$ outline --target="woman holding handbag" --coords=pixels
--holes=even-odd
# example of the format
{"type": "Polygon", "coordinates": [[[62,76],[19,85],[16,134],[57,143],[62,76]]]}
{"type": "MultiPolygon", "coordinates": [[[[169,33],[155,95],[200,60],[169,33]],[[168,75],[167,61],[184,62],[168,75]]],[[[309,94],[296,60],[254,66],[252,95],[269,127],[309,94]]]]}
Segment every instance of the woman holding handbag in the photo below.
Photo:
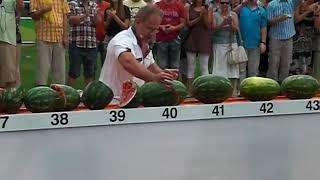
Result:
{"type": "Polygon", "coordinates": [[[239,30],[238,17],[236,13],[230,10],[230,4],[229,0],[221,0],[220,3],[219,10],[213,14],[212,22],[213,36],[213,67],[212,74],[228,78],[231,80],[233,88],[233,96],[238,96],[238,90],[239,68],[239,64],[232,64],[228,63],[229,53],[231,51],[231,47],[237,47],[237,39],[236,35],[239,30]]]}

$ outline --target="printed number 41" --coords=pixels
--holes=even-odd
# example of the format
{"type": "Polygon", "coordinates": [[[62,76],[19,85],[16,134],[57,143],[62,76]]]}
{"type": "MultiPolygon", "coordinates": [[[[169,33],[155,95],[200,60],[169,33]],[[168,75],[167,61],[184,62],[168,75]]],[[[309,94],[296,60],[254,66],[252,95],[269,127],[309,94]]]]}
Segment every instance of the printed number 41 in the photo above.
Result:
{"type": "Polygon", "coordinates": [[[9,116],[4,116],[0,117],[0,119],[4,119],[3,123],[2,124],[2,128],[5,128],[6,126],[7,121],[9,118],[9,116]]]}

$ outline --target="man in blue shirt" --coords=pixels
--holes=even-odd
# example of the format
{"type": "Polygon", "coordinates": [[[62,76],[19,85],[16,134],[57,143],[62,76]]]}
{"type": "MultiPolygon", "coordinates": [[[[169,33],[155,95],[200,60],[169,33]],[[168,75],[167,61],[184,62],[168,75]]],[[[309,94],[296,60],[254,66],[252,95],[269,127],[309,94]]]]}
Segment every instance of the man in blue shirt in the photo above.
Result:
{"type": "Polygon", "coordinates": [[[264,53],[266,49],[267,27],[267,14],[264,8],[257,4],[257,0],[247,0],[249,1],[244,1],[233,10],[239,14],[239,18],[240,30],[243,42],[243,45],[246,51],[248,58],[248,66],[245,62],[243,65],[240,65],[240,80],[247,76],[251,77],[252,76],[257,76],[259,73],[260,53],[264,53]],[[246,75],[246,68],[248,68],[248,72],[246,75]]]}
{"type": "Polygon", "coordinates": [[[290,63],[292,62],[292,54],[293,44],[292,37],[295,35],[294,16],[295,11],[301,0],[274,0],[269,3],[267,9],[268,21],[270,25],[269,36],[270,41],[269,44],[269,65],[267,75],[268,77],[280,82],[284,80],[289,74],[290,63]]]}

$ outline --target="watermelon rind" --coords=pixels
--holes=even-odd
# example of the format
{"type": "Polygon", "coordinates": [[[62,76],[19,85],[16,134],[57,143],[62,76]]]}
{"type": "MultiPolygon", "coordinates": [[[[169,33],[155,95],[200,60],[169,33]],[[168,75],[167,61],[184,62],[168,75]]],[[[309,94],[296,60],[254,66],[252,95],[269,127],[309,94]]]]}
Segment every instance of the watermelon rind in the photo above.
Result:
{"type": "Polygon", "coordinates": [[[209,74],[211,75],[203,75],[198,77],[194,80],[192,84],[193,94],[194,97],[201,102],[207,104],[220,103],[224,101],[228,98],[231,97],[233,89],[230,80],[226,78],[219,76],[213,75],[209,74]]]}
{"type": "Polygon", "coordinates": [[[49,86],[55,86],[59,87],[63,89],[66,100],[65,106],[63,107],[62,111],[70,111],[75,109],[76,108],[77,108],[81,101],[80,99],[80,95],[77,90],[69,86],[61,84],[52,84],[49,86]]]}
{"type": "Polygon", "coordinates": [[[95,110],[104,109],[112,100],[114,96],[114,94],[110,88],[102,82],[100,81],[95,80],[95,81],[90,82],[85,88],[83,91],[81,98],[81,99],[83,103],[87,108],[91,110],[95,110]]]}
{"type": "Polygon", "coordinates": [[[24,95],[25,92],[23,88],[15,87],[11,88],[8,88],[2,91],[0,99],[1,109],[2,112],[10,114],[14,114],[18,112],[21,107],[23,103],[23,99],[24,95]]]}
{"type": "Polygon", "coordinates": [[[315,96],[320,86],[318,80],[313,77],[309,75],[294,75],[287,77],[281,84],[281,92],[285,95],[290,99],[309,99],[315,96]]]}
{"type": "Polygon", "coordinates": [[[245,98],[251,101],[268,101],[273,99],[279,95],[281,90],[278,82],[274,80],[269,78],[257,77],[250,77],[243,80],[240,85],[240,95],[245,98]]]}
{"type": "Polygon", "coordinates": [[[138,107],[142,104],[143,100],[141,90],[142,89],[138,88],[137,87],[136,92],[134,96],[128,103],[124,104],[120,104],[120,107],[125,108],[134,108],[138,107]]]}
{"type": "Polygon", "coordinates": [[[47,86],[39,86],[31,89],[26,92],[24,99],[24,103],[27,109],[34,113],[46,112],[50,112],[61,111],[65,106],[65,99],[64,95],[51,88],[47,86]]]}

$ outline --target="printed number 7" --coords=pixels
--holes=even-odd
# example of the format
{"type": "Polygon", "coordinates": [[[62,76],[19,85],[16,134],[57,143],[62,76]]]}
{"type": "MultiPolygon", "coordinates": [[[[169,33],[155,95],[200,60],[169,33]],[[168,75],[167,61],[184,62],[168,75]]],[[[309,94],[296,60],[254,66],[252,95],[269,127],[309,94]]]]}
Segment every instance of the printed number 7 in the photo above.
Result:
{"type": "Polygon", "coordinates": [[[0,119],[4,119],[4,122],[2,124],[2,128],[5,128],[7,120],[9,119],[9,116],[3,116],[1,117],[0,118],[0,119]]]}

